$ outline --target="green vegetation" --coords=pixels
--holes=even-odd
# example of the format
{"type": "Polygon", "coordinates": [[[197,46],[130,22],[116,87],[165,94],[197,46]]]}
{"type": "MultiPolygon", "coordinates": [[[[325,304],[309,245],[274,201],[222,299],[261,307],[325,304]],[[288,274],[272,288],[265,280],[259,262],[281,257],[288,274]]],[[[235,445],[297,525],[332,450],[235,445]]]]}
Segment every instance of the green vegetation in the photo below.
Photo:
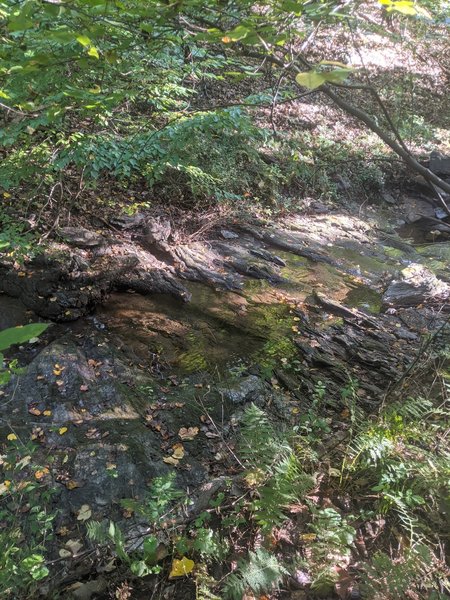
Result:
{"type": "MultiPolygon", "coordinates": [[[[126,206],[134,199],[125,197],[130,185],[157,199],[188,207],[200,203],[272,203],[280,207],[297,194],[330,197],[336,196],[336,175],[346,176],[345,162],[354,154],[356,163],[347,170],[364,193],[377,192],[385,177],[378,164],[369,162],[377,135],[414,168],[414,160],[396,138],[399,131],[409,139],[430,139],[432,128],[422,114],[409,113],[403,98],[410,100],[415,88],[408,75],[382,85],[388,104],[369,85],[366,92],[360,87],[365,74],[339,61],[316,42],[321,62],[296,49],[301,40],[313,35],[317,25],[338,32],[384,35],[389,44],[396,40],[395,29],[391,33],[376,24],[381,6],[370,6],[373,18],[368,20],[359,2],[265,2],[261,13],[250,2],[230,1],[223,5],[212,0],[200,5],[194,0],[171,4],[150,1],[104,2],[88,0],[53,2],[6,0],[0,3],[1,56],[0,95],[3,125],[0,135],[0,173],[6,208],[17,205],[17,198],[27,198],[27,210],[60,214],[61,210],[84,210],[93,199],[100,205],[126,206]],[[344,91],[343,84],[355,87],[354,97],[366,111],[365,125],[376,135],[360,136],[357,149],[353,137],[339,139],[325,124],[312,133],[297,126],[275,128],[274,109],[289,107],[298,95],[322,92],[343,109],[355,117],[355,111],[344,91]],[[295,50],[296,59],[286,62],[295,50]]],[[[417,43],[433,38],[438,48],[446,33],[442,26],[445,2],[382,2],[384,13],[410,31],[417,43]]],[[[397,42],[400,53],[409,49],[406,39],[397,42]]],[[[378,151],[384,152],[378,138],[378,151]]]]}
{"type": "MultiPolygon", "coordinates": [[[[270,224],[273,217],[316,205],[316,212],[326,212],[332,204],[362,207],[379,200],[391,180],[399,181],[407,167],[436,190],[450,193],[450,184],[419,162],[433,149],[448,151],[448,3],[436,0],[0,0],[0,264],[27,278],[24,267],[62,225],[115,228],[110,218],[143,210],[167,212],[180,232],[172,232],[175,243],[196,239],[185,223],[196,213],[206,214],[202,236],[215,214],[231,219],[249,213],[270,224]]],[[[256,401],[242,409],[237,402],[233,422],[207,428],[209,414],[203,414],[191,438],[186,427],[170,433],[149,413],[166,466],[177,467],[185,451],[168,440],[181,431],[192,442],[202,426],[205,439],[221,440],[210,475],[222,474],[219,487],[197,512],[191,491],[181,486],[184,463],[177,472],[181,476],[163,475],[150,481],[145,499],[124,498],[104,520],[91,520],[90,505],[82,505],[76,516],[78,532],[87,546],[57,544],[56,494],[51,466],[57,460],[35,431],[24,433],[4,420],[0,440],[0,596],[9,600],[35,598],[49,590],[56,600],[68,591],[51,588],[56,564],[93,555],[113,570],[112,585],[119,600],[128,600],[128,583],[150,576],[191,582],[198,600],[241,600],[253,596],[280,598],[280,587],[292,581],[314,598],[337,594],[342,600],[359,591],[363,600],[442,600],[450,595],[446,548],[449,532],[449,379],[439,369],[448,362],[448,351],[435,356],[433,380],[441,383],[441,394],[411,396],[401,389],[369,411],[360,408],[357,380],[346,383],[344,367],[335,399],[317,376],[291,414],[288,399],[300,399],[300,377],[283,397],[276,377],[278,368],[293,379],[307,369],[290,331],[299,332],[294,305],[246,302],[237,322],[250,338],[247,357],[227,368],[237,376],[258,367],[258,376],[272,385],[273,395],[263,411],[256,401]],[[140,528],[129,536],[126,520],[133,516],[140,528]]],[[[183,339],[176,366],[194,375],[180,384],[176,375],[167,378],[164,395],[192,384],[193,398],[197,389],[211,391],[209,384],[193,383],[199,372],[208,370],[212,379],[216,354],[226,353],[229,334],[226,316],[219,334],[206,341],[205,330],[174,333],[183,339]]],[[[5,358],[3,352],[32,341],[49,327],[39,323],[0,331],[0,387],[22,373],[18,360],[5,358]]],[[[337,246],[328,255],[352,257],[361,275],[376,270],[380,280],[399,266],[337,246]]],[[[374,320],[382,305],[381,295],[355,281],[346,304],[370,309],[374,320]]],[[[282,271],[298,284],[307,274],[306,259],[297,257],[282,271]]],[[[137,389],[156,413],[163,403],[147,378],[137,389]]],[[[152,373],[161,375],[165,345],[154,347],[152,373]]],[[[102,362],[87,358],[86,370],[103,380],[102,362]]],[[[434,268],[445,272],[445,246],[434,268]]],[[[87,439],[104,439],[94,426],[87,431],[87,439]]],[[[117,464],[108,462],[108,477],[118,478],[117,464]]],[[[81,398],[90,388],[83,382],[76,386],[81,398]]],[[[65,435],[67,428],[49,426],[49,432],[65,435]]],[[[120,383],[132,390],[135,383],[120,375],[120,383]]],[[[394,247],[385,253],[393,258],[404,258],[394,247]]],[[[316,326],[328,336],[329,320],[316,326]]],[[[62,479],[68,490],[80,482],[62,479]]],[[[66,368],[54,365],[55,378],[66,368]]],[[[37,295],[56,302],[56,295],[37,295]]]]}

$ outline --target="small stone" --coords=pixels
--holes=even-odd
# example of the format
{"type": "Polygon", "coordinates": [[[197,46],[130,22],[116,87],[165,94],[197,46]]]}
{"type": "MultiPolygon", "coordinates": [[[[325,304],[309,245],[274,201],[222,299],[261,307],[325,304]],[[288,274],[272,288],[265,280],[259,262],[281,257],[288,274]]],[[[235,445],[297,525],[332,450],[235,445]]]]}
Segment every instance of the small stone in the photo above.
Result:
{"type": "Polygon", "coordinates": [[[222,237],[225,239],[235,239],[239,237],[239,235],[233,232],[228,230],[222,229],[220,232],[222,237]]]}

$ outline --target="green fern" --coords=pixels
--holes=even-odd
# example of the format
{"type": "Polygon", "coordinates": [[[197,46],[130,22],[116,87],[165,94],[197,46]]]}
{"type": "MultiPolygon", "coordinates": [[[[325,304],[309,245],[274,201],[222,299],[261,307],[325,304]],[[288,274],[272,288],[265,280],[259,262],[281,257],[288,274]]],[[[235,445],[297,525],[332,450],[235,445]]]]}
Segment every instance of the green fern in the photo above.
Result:
{"type": "Polygon", "coordinates": [[[259,498],[254,501],[252,506],[256,522],[261,526],[263,531],[271,530],[275,526],[280,525],[286,518],[284,511],[291,504],[302,501],[306,495],[314,488],[315,482],[314,478],[302,470],[299,460],[292,452],[291,454],[281,459],[279,463],[273,467],[272,475],[263,486],[258,488],[258,492],[259,498]]]}
{"type": "Polygon", "coordinates": [[[430,572],[433,560],[432,554],[427,546],[420,544],[405,552],[404,556],[393,560],[387,554],[380,552],[375,554],[370,562],[363,565],[363,575],[361,587],[363,597],[369,600],[402,600],[407,597],[428,598],[428,594],[424,595],[420,594],[421,588],[425,593],[430,579],[430,572]]]}
{"type": "Polygon", "coordinates": [[[86,527],[87,537],[93,542],[100,544],[104,544],[108,542],[108,535],[105,523],[92,520],[86,523],[86,527]]]}
{"type": "Polygon", "coordinates": [[[242,418],[242,422],[241,437],[239,447],[239,454],[247,468],[257,468],[265,472],[269,471],[277,461],[281,455],[288,453],[290,449],[286,441],[278,437],[268,419],[266,414],[252,403],[251,405],[246,408],[242,418]]]}
{"type": "Polygon", "coordinates": [[[265,549],[261,548],[254,552],[250,552],[247,560],[239,561],[237,572],[230,574],[227,579],[224,588],[224,598],[227,600],[241,600],[246,590],[250,590],[256,594],[261,594],[270,590],[281,581],[282,577],[288,573],[286,569],[282,566],[274,555],[269,553],[265,549]]]}

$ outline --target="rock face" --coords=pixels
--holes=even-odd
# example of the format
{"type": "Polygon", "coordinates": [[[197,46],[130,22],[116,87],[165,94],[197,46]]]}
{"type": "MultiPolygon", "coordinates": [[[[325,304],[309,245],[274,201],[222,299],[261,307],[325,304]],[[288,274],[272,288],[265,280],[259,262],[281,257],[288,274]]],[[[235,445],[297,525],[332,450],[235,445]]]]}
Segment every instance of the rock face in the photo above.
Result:
{"type": "Polygon", "coordinates": [[[450,297],[450,286],[446,283],[436,277],[432,272],[422,265],[417,264],[413,264],[401,271],[401,279],[392,281],[383,295],[383,301],[384,305],[395,307],[408,307],[417,306],[425,302],[434,301],[444,301],[450,297]]]}
{"type": "MultiPolygon", "coordinates": [[[[51,450],[54,459],[52,475],[61,495],[58,502],[67,518],[83,504],[89,504],[99,519],[117,509],[120,498],[142,497],[151,479],[172,469],[163,462],[162,457],[170,453],[170,446],[176,442],[179,427],[192,425],[184,411],[173,409],[165,416],[166,430],[170,432],[170,440],[164,440],[159,432],[147,426],[145,393],[139,387],[150,381],[137,370],[126,365],[126,358],[117,351],[106,334],[97,332],[81,343],[70,333],[47,346],[28,366],[25,374],[18,378],[2,398],[0,414],[8,420],[22,439],[28,439],[32,431],[39,431],[38,440],[43,449],[51,450]],[[43,415],[43,410],[52,412],[48,417],[43,415]]],[[[186,442],[183,468],[179,472],[180,485],[198,485],[205,477],[205,471],[196,457],[195,442],[186,442]]]]}

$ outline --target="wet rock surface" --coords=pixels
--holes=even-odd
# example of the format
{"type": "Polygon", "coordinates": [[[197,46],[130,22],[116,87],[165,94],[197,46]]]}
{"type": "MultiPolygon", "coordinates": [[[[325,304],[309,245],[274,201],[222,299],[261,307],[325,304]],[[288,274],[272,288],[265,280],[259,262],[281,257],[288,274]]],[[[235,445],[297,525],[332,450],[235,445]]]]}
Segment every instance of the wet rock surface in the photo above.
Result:
{"type": "MultiPolygon", "coordinates": [[[[36,345],[13,350],[28,370],[19,377],[14,377],[0,398],[0,422],[5,433],[12,426],[22,440],[33,436],[44,457],[53,456],[49,477],[57,489],[58,525],[71,526],[81,505],[89,505],[94,519],[115,518],[127,531],[144,526],[138,519],[126,521],[119,501],[125,498],[143,499],[153,478],[168,472],[176,473],[177,485],[193,493],[194,503],[188,519],[203,509],[208,487],[220,490],[224,467],[234,468],[229,444],[235,439],[243,409],[251,402],[263,407],[281,423],[289,423],[307,409],[318,386],[326,385],[328,411],[345,411],[341,390],[358,381],[355,402],[368,413],[401,385],[415,359],[422,339],[442,327],[450,286],[445,280],[448,262],[445,244],[439,246],[439,256],[398,236],[393,228],[332,212],[311,217],[289,217],[276,226],[261,223],[211,231],[209,239],[175,245],[173,228],[162,218],[155,219],[152,229],[146,216],[114,221],[114,232],[101,233],[102,241],[77,230],[69,243],[53,242],[46,253],[19,267],[2,258],[0,276],[0,302],[0,328],[42,318],[68,323],[53,326],[36,345]],[[180,462],[168,462],[180,441],[185,452],[180,462]],[[193,428],[196,434],[188,441],[179,436],[182,429],[193,428]],[[87,245],[88,238],[100,242],[87,245]]],[[[88,547],[84,528],[73,532],[88,547]]]]}

